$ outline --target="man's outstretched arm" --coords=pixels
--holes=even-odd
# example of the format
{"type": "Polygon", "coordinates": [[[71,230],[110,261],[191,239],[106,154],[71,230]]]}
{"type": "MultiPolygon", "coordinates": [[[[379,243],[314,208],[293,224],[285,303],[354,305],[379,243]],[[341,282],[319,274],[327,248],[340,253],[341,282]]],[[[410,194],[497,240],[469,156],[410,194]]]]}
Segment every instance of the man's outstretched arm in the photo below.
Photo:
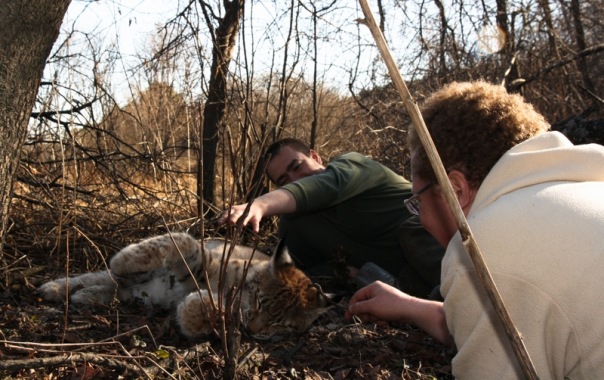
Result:
{"type": "MultiPolygon", "coordinates": [[[[268,216],[288,214],[296,211],[296,201],[294,197],[289,191],[281,189],[276,189],[253,200],[248,214],[243,221],[244,226],[250,224],[255,233],[259,232],[259,225],[262,218],[268,216]]],[[[218,224],[223,224],[228,223],[232,225],[236,224],[244,212],[248,204],[244,203],[245,204],[233,205],[230,210],[226,209],[218,220],[218,224]]]]}

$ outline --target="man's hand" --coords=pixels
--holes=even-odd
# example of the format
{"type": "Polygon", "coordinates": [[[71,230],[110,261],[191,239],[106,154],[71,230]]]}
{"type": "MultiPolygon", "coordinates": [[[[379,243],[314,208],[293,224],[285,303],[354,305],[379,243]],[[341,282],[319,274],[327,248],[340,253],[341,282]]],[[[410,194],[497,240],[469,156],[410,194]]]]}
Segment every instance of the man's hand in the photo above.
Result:
{"type": "Polygon", "coordinates": [[[392,321],[403,321],[405,312],[406,305],[414,299],[414,298],[393,287],[379,281],[376,281],[357,291],[350,300],[348,308],[345,313],[345,318],[350,319],[355,315],[365,322],[392,321]]]}
{"type": "Polygon", "coordinates": [[[350,319],[355,315],[365,322],[393,321],[413,324],[419,327],[446,345],[452,346],[454,343],[447,326],[442,302],[433,301],[412,297],[389,285],[377,281],[357,291],[350,300],[348,308],[345,313],[345,318],[350,319]]]}
{"type": "MultiPolygon", "coordinates": [[[[225,210],[217,221],[220,225],[227,223],[231,225],[235,225],[243,215],[248,204],[246,202],[245,204],[235,205],[230,208],[230,210],[225,210]]],[[[252,229],[255,233],[259,233],[259,225],[261,220],[264,215],[262,210],[257,204],[257,202],[252,202],[248,213],[242,223],[243,226],[250,224],[252,229]]]]}
{"type": "MultiPolygon", "coordinates": [[[[289,191],[278,189],[261,196],[255,199],[251,204],[249,212],[242,222],[243,227],[250,224],[255,233],[259,232],[260,221],[263,217],[293,213],[296,209],[296,204],[295,199],[289,191]]],[[[218,221],[221,225],[227,223],[234,226],[243,215],[248,203],[238,205],[234,205],[228,210],[224,211],[218,221]]]]}

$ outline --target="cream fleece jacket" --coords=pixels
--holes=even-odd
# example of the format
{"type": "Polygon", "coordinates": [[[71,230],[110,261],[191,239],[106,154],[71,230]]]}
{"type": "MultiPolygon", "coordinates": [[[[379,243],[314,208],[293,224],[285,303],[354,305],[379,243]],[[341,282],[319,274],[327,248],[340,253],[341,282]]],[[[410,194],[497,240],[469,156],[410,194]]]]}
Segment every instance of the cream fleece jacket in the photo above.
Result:
{"type": "MultiPolygon", "coordinates": [[[[501,158],[481,185],[467,219],[512,320],[521,334],[540,379],[592,379],[604,377],[604,147],[595,144],[574,146],[559,132],[547,132],[514,147],[501,158]]],[[[444,306],[448,326],[459,350],[453,360],[453,375],[462,379],[510,379],[523,378],[522,372],[500,321],[491,305],[457,233],[450,242],[443,260],[441,293],[445,298],[444,306]]]]}

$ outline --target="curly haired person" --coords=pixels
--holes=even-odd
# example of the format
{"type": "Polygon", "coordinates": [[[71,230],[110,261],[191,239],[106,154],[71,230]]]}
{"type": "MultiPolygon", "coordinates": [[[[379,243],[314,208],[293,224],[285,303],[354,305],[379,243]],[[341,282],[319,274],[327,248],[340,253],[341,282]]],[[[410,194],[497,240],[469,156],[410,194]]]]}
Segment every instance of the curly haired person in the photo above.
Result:
{"type": "MultiPolygon", "coordinates": [[[[507,94],[503,87],[481,82],[451,83],[428,98],[422,108],[422,113],[452,186],[499,291],[541,379],[583,378],[601,378],[604,373],[604,322],[601,315],[604,310],[604,175],[604,147],[596,144],[574,145],[562,134],[550,131],[545,119],[518,95],[507,94]]],[[[463,246],[456,223],[416,133],[412,131],[408,143],[412,156],[413,191],[423,190],[409,206],[418,209],[421,223],[447,249],[442,263],[441,284],[443,303],[416,298],[378,282],[361,289],[351,299],[346,317],[358,316],[365,321],[397,321],[415,324],[442,342],[456,347],[457,351],[452,363],[454,376],[465,379],[522,379],[522,373],[502,324],[494,310],[463,246]]]]}

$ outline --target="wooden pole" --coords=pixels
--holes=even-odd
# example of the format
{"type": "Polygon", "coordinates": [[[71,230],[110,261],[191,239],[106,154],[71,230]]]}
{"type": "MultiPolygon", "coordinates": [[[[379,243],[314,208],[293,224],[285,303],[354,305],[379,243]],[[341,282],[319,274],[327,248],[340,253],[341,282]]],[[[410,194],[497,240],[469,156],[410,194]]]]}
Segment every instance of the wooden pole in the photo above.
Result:
{"type": "Polygon", "coordinates": [[[527,379],[538,379],[536,371],[527,351],[520,334],[514,324],[497,289],[495,284],[472,233],[450,183],[446,172],[418,107],[412,97],[400,72],[397,67],[383,36],[375,20],[366,0],[359,0],[365,17],[362,21],[368,26],[377,44],[379,50],[386,64],[395,86],[402,98],[405,107],[417,132],[435,173],[439,184],[444,191],[445,198],[456,220],[463,244],[472,261],[479,278],[486,291],[491,302],[502,322],[515,354],[527,379]]]}

